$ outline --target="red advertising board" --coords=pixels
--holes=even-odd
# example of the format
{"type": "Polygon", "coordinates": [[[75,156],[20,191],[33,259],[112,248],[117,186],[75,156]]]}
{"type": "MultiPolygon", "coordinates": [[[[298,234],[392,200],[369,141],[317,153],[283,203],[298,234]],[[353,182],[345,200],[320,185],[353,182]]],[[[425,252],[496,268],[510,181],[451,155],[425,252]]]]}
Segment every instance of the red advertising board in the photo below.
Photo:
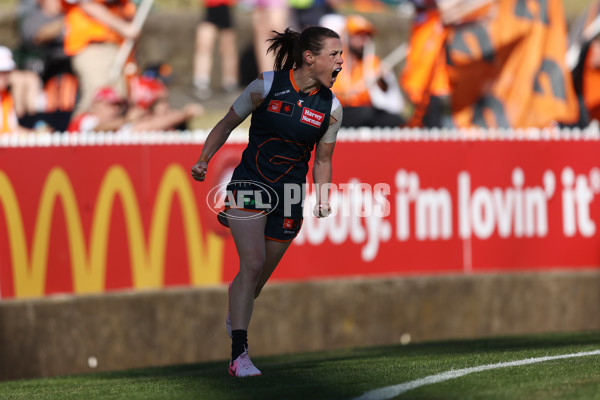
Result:
{"type": "MultiPolygon", "coordinates": [[[[302,229],[273,276],[274,281],[412,274],[494,272],[596,267],[600,265],[599,227],[600,219],[600,142],[596,140],[544,139],[539,140],[433,139],[424,134],[407,137],[390,135],[377,139],[340,139],[335,148],[331,202],[335,214],[322,220],[312,217],[313,190],[310,184],[306,186],[305,216],[302,229]]],[[[210,163],[207,181],[198,184],[188,174],[200,152],[201,143],[174,139],[167,144],[147,139],[128,144],[25,146],[0,145],[0,298],[24,298],[60,293],[95,293],[128,288],[140,289],[187,285],[207,285],[230,281],[236,273],[238,259],[227,229],[218,224],[208,194],[213,187],[227,181],[244,147],[244,143],[227,143],[210,163]]]]}

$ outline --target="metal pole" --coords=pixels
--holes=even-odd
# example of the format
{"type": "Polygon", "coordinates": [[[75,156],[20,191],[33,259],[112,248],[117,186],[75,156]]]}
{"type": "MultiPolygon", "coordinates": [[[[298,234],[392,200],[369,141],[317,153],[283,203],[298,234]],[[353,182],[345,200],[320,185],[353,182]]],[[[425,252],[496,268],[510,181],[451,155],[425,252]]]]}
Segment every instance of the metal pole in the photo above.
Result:
{"type": "MultiPolygon", "coordinates": [[[[133,39],[128,38],[122,43],[120,47],[109,75],[110,81],[113,82],[117,80],[121,74],[135,43],[133,39]]],[[[152,6],[154,0],[142,0],[139,6],[132,22],[133,26],[141,30],[142,27],[146,20],[152,6]]]]}

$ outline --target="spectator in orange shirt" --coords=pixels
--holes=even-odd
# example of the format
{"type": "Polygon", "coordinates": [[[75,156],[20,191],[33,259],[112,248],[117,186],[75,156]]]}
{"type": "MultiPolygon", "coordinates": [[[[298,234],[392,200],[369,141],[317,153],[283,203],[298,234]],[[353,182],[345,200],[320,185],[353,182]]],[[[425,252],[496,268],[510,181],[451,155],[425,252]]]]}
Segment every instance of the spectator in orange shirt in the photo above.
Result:
{"type": "Polygon", "coordinates": [[[408,45],[408,53],[399,78],[402,89],[413,108],[407,125],[414,127],[425,127],[429,128],[454,126],[451,117],[451,97],[450,80],[446,58],[446,52],[445,48],[448,29],[444,24],[442,14],[434,0],[410,0],[415,6],[415,14],[411,23],[411,30],[408,45]]]}
{"type": "Polygon", "coordinates": [[[21,126],[19,123],[15,107],[15,101],[11,92],[13,79],[16,72],[16,64],[12,56],[11,50],[4,46],[0,46],[0,134],[20,132],[30,132],[30,130],[21,126]]]}
{"type": "Polygon", "coordinates": [[[115,62],[120,43],[125,39],[136,39],[141,31],[131,21],[135,13],[135,4],[129,0],[63,0],[63,4],[66,14],[65,18],[66,32],[64,42],[64,49],[66,54],[72,57],[72,66],[79,80],[80,97],[75,111],[75,115],[89,107],[95,94],[99,88],[109,85],[114,87],[124,97],[126,93],[126,82],[122,74],[116,82],[110,82],[110,73],[115,62]]]}
{"type": "Polygon", "coordinates": [[[20,64],[23,69],[33,71],[42,78],[43,86],[42,100],[38,104],[37,112],[20,118],[20,122],[25,126],[31,127],[43,122],[56,131],[62,131],[66,129],[77,101],[78,91],[78,84],[77,79],[72,70],[70,57],[64,53],[64,17],[61,0],[35,0],[35,4],[20,20],[19,27],[21,39],[21,44],[18,50],[20,54],[20,64]]]}
{"type": "Polygon", "coordinates": [[[396,77],[391,71],[385,72],[382,67],[380,60],[374,53],[372,37],[375,33],[375,29],[372,23],[361,15],[351,15],[346,18],[345,34],[346,38],[344,58],[346,68],[338,77],[336,85],[333,90],[343,107],[345,116],[342,123],[342,127],[397,127],[404,124],[404,120],[400,114],[403,107],[403,100],[396,77]]]}

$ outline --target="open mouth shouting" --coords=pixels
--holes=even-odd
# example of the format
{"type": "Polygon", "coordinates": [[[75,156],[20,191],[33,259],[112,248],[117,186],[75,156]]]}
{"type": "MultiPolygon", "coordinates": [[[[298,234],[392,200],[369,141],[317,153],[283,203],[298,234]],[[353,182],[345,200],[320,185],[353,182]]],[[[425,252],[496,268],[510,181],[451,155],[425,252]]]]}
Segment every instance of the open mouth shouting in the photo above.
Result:
{"type": "Polygon", "coordinates": [[[331,83],[333,84],[336,80],[337,75],[341,72],[342,68],[338,68],[333,71],[332,76],[331,83]]]}

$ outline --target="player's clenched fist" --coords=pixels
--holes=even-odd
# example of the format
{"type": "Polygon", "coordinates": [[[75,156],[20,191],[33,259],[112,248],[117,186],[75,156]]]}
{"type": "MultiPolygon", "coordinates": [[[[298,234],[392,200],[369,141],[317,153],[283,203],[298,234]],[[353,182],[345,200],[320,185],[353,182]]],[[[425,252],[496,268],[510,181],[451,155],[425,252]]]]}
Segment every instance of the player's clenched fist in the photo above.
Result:
{"type": "Polygon", "coordinates": [[[325,202],[325,204],[316,204],[313,210],[313,214],[318,218],[321,218],[329,216],[332,212],[332,210],[329,204],[325,202]]]}
{"type": "Polygon", "coordinates": [[[193,178],[194,179],[198,181],[204,181],[207,170],[207,162],[202,161],[198,161],[191,169],[191,174],[193,178]]]}

